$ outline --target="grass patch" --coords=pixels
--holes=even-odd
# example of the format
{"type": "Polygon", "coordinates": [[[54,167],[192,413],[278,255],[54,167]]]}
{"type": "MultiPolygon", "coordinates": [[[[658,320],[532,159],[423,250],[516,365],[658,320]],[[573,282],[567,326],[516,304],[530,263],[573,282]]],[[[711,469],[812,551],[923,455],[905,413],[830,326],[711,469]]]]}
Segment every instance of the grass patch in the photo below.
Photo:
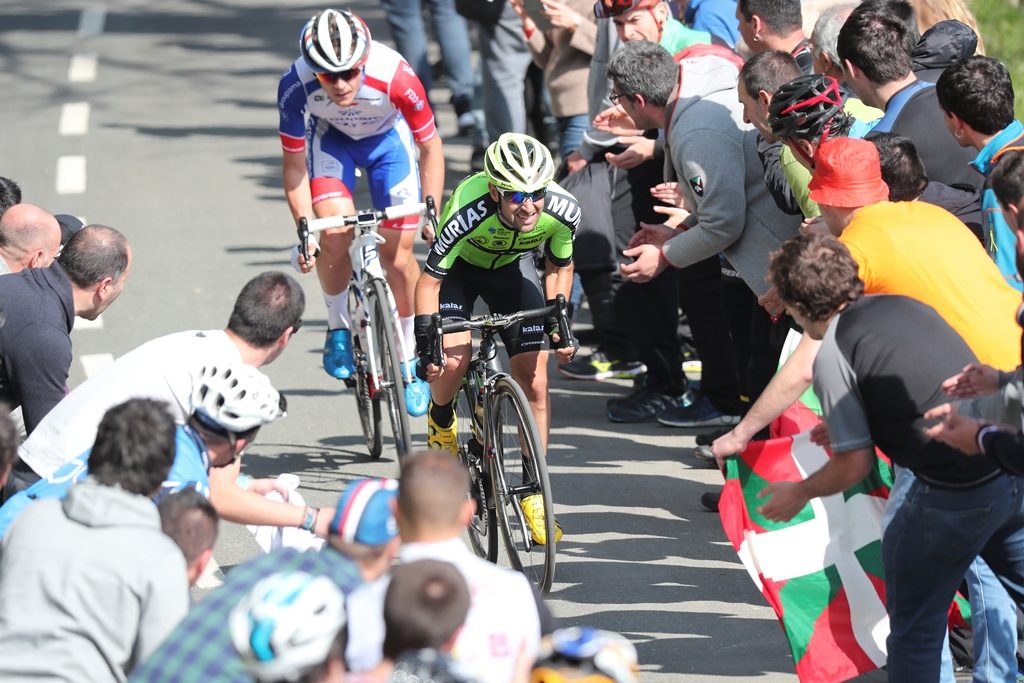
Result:
{"type": "Polygon", "coordinates": [[[1015,110],[1018,119],[1024,119],[1024,39],[1024,10],[1018,7],[1014,7],[1006,0],[972,0],[970,6],[976,17],[985,43],[986,54],[1002,61],[1008,67],[1014,84],[1015,96],[1015,110]]]}

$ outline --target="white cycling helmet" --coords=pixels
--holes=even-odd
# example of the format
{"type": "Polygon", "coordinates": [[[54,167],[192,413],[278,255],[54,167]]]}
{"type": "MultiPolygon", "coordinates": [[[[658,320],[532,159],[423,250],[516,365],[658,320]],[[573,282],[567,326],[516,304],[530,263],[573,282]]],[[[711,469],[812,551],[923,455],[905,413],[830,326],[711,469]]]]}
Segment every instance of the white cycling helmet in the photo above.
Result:
{"type": "Polygon", "coordinates": [[[547,187],[553,179],[555,167],[551,154],[547,147],[534,138],[524,134],[504,133],[488,147],[485,153],[484,167],[485,173],[492,184],[501,190],[533,192],[547,187]]]}
{"type": "Polygon", "coordinates": [[[249,673],[260,681],[297,681],[327,660],[331,646],[346,623],[344,597],[338,587],[325,576],[315,576],[302,572],[286,572],[272,575],[258,582],[230,613],[229,626],[232,641],[249,673]]]}
{"type": "Polygon", "coordinates": [[[362,66],[368,57],[371,39],[369,28],[363,20],[349,10],[326,9],[308,21],[300,34],[300,51],[306,62],[314,71],[321,72],[338,73],[362,66]]]}
{"type": "Polygon", "coordinates": [[[202,367],[194,377],[192,397],[192,410],[202,423],[212,424],[234,433],[244,432],[270,422],[285,414],[286,404],[283,395],[273,388],[268,378],[251,365],[237,364],[233,365],[210,365],[202,367]]]}

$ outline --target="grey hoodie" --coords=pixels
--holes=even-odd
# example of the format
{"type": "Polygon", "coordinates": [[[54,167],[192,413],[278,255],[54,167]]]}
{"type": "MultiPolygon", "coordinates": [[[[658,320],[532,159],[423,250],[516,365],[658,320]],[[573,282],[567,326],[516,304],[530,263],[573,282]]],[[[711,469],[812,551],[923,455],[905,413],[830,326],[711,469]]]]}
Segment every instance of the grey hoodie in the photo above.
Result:
{"type": "Polygon", "coordinates": [[[33,502],[4,536],[0,558],[0,681],[125,681],[127,671],[154,651],[188,611],[189,597],[185,560],[177,545],[161,531],[157,509],[149,499],[87,480],[72,487],[64,500],[50,499],[33,502]]]}
{"type": "Polygon", "coordinates": [[[767,291],[766,275],[769,254],[799,229],[800,217],[785,214],[778,207],[765,186],[762,166],[757,151],[757,131],[743,121],[742,107],[738,102],[736,86],[739,70],[732,61],[716,54],[701,54],[681,61],[679,96],[668,115],[668,156],[672,169],[692,211],[684,224],[688,229],[666,242],[663,248],[666,257],[675,267],[684,267],[723,252],[750,289],[760,296],[767,291]]]}

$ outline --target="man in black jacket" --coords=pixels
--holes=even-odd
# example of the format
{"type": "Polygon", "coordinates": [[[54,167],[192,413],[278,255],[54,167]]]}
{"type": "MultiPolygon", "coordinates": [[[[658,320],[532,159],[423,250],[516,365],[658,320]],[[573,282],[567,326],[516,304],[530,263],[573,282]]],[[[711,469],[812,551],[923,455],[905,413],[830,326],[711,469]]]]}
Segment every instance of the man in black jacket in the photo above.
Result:
{"type": "Polygon", "coordinates": [[[125,237],[113,228],[93,224],[81,230],[69,241],[57,261],[45,268],[32,268],[0,278],[0,299],[3,303],[4,323],[0,330],[0,399],[12,408],[22,407],[26,431],[30,433],[51,408],[63,398],[72,358],[70,334],[75,315],[92,321],[109,306],[123,290],[131,264],[131,251],[125,237]]]}

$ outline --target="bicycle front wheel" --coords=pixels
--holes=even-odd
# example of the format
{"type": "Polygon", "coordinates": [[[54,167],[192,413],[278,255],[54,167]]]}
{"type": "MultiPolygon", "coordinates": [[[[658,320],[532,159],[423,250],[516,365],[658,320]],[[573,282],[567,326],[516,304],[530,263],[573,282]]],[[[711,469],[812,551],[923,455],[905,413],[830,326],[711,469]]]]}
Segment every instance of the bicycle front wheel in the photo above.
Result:
{"type": "Polygon", "coordinates": [[[406,409],[402,368],[396,338],[396,327],[392,318],[386,284],[380,280],[373,280],[370,284],[372,295],[371,320],[377,353],[379,379],[378,388],[386,398],[389,419],[392,426],[397,454],[400,461],[411,451],[411,434],[406,409]]]}
{"type": "Polygon", "coordinates": [[[498,539],[497,522],[491,494],[490,478],[483,454],[483,447],[475,436],[474,421],[475,408],[477,399],[469,393],[473,390],[464,381],[455,399],[455,408],[459,457],[470,473],[470,493],[476,504],[476,511],[467,529],[470,545],[478,556],[496,563],[498,552],[498,539]]]}
{"type": "Polygon", "coordinates": [[[492,472],[494,504],[501,533],[511,566],[521,571],[543,592],[549,591],[554,579],[556,543],[553,499],[544,453],[536,424],[528,402],[520,386],[509,377],[502,377],[495,381],[489,418],[495,449],[492,472]],[[524,502],[543,510],[543,520],[532,514],[545,538],[542,544],[535,538],[524,511],[524,502]],[[541,496],[539,505],[534,497],[541,496]]]}

